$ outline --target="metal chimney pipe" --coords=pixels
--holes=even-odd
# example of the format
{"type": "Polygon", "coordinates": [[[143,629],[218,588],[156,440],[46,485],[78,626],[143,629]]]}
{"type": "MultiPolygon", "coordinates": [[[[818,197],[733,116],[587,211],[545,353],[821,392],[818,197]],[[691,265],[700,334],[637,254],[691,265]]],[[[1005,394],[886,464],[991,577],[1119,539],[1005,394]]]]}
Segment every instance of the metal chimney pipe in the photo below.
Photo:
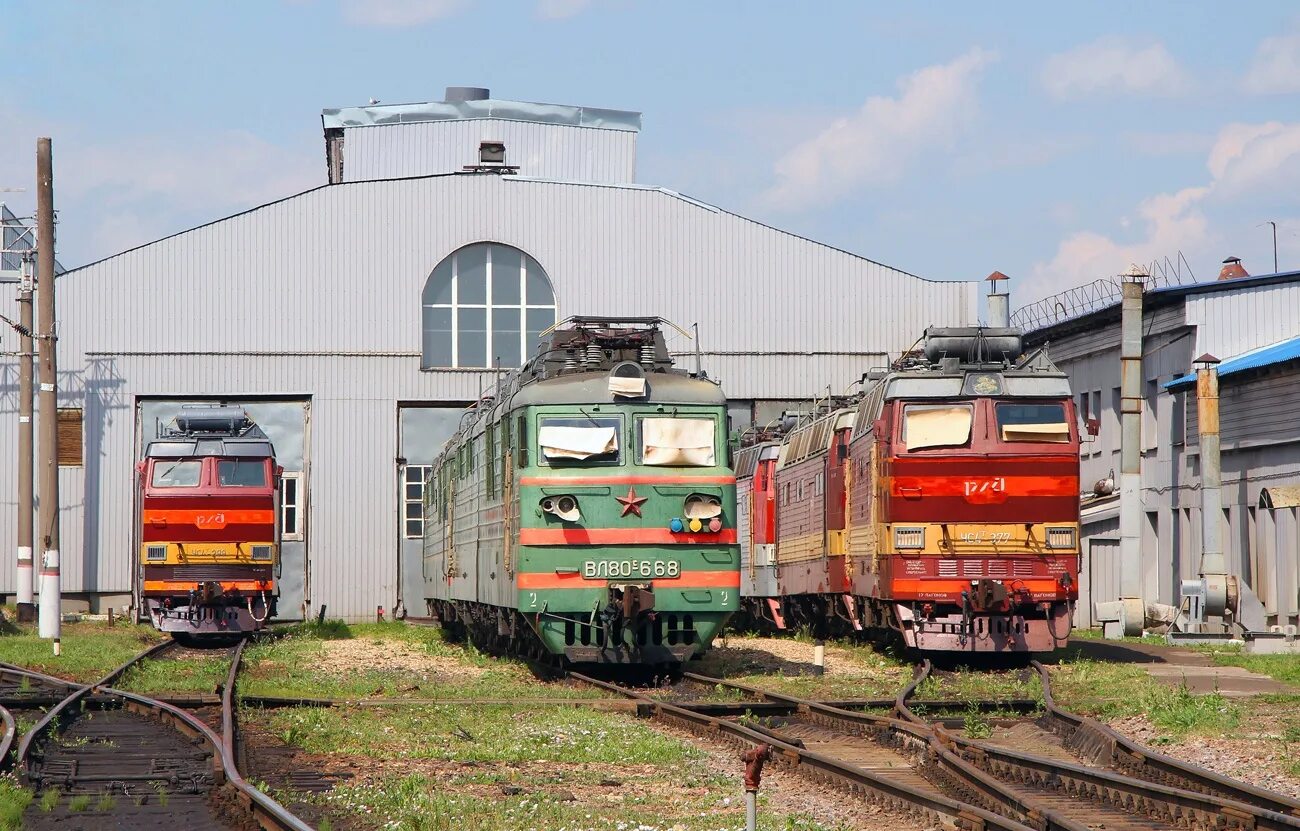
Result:
{"type": "Polygon", "coordinates": [[[1141,464],[1142,354],[1143,294],[1147,272],[1134,264],[1122,276],[1121,363],[1121,447],[1120,512],[1120,592],[1121,598],[1139,599],[1143,597],[1141,571],[1141,464]]]}
{"type": "Polygon", "coordinates": [[[1222,541],[1222,479],[1220,449],[1218,371],[1219,359],[1206,353],[1197,359],[1196,381],[1201,483],[1201,556],[1200,573],[1206,584],[1206,614],[1221,615],[1227,605],[1228,583],[1222,541]]]}
{"type": "Polygon", "coordinates": [[[1001,289],[999,283],[1010,279],[1004,274],[996,270],[985,279],[990,283],[990,291],[988,295],[988,320],[990,328],[1010,328],[1009,292],[1001,289]]]}

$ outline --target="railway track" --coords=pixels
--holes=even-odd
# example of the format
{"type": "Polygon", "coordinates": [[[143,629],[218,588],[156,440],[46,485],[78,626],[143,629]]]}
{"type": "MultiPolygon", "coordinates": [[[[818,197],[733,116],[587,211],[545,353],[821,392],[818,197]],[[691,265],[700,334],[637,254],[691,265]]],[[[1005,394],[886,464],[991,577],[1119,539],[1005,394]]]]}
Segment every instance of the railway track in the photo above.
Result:
{"type": "MultiPolygon", "coordinates": [[[[1159,831],[1163,829],[1300,831],[1300,802],[1167,757],[1124,738],[1100,723],[1061,709],[1052,697],[1049,673],[1040,663],[1032,665],[1043,685],[1044,697],[1038,717],[999,722],[997,735],[984,740],[968,738],[952,730],[952,720],[923,718],[953,702],[920,702],[912,696],[931,670],[927,662],[894,701],[894,713],[867,712],[837,703],[812,701],[726,680],[685,672],[685,680],[741,693],[748,699],[719,706],[656,700],[645,692],[579,675],[570,677],[638,700],[639,711],[742,746],[770,745],[775,761],[883,803],[960,828],[1029,828],[1040,831],[1159,831]]],[[[960,709],[1006,710],[1006,702],[960,702],[960,709]]],[[[1016,701],[1011,709],[1029,713],[1031,702],[1016,701]]]]}
{"type": "MultiPolygon", "coordinates": [[[[1300,802],[1250,786],[1160,754],[1123,737],[1098,722],[1065,711],[1054,702],[1047,668],[1035,662],[1044,693],[1045,714],[1037,723],[1037,730],[1021,731],[1014,742],[999,742],[962,737],[941,724],[930,725],[940,746],[995,780],[998,785],[1038,811],[1044,829],[1071,825],[1120,831],[1173,828],[1300,830],[1300,802]]],[[[907,700],[931,670],[928,661],[920,666],[913,681],[898,697],[897,712],[915,723],[923,723],[907,700]]]]}
{"type": "Polygon", "coordinates": [[[648,715],[739,747],[771,747],[773,762],[794,768],[813,779],[841,787],[868,802],[948,828],[997,831],[1031,831],[1032,827],[1014,818],[993,812],[963,797],[961,785],[947,780],[924,755],[929,730],[897,719],[846,710],[849,724],[823,722],[817,709],[827,706],[691,673],[684,677],[706,684],[728,687],[779,703],[793,704],[799,716],[795,722],[766,722],[734,713],[747,708],[745,702],[732,703],[733,713],[729,715],[697,711],[694,703],[688,706],[656,699],[642,691],[575,673],[570,678],[638,700],[648,715]],[[880,727],[878,734],[868,728],[880,727]],[[898,729],[886,734],[890,726],[898,729]]]}
{"type": "MultiPolygon", "coordinates": [[[[63,694],[23,736],[12,759],[16,770],[37,794],[24,817],[25,829],[84,827],[133,829],[185,827],[191,829],[265,829],[269,831],[310,831],[311,827],[241,778],[232,750],[237,740],[235,689],[244,643],[230,650],[228,670],[216,728],[194,714],[167,702],[112,687],[131,667],[181,648],[165,642],[145,650],[92,684],[76,684],[9,665],[0,665],[0,698],[9,703],[32,691],[32,702],[63,694]]],[[[14,722],[7,705],[0,714],[7,727],[14,722]]],[[[11,730],[6,728],[7,751],[15,742],[11,730]]]]}

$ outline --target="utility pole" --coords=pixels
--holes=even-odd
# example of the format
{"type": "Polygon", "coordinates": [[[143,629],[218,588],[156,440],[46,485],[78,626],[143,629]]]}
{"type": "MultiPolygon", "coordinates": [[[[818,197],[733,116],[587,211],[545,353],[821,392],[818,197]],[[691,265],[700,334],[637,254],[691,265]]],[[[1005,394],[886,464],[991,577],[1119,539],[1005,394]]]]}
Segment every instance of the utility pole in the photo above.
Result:
{"type": "Polygon", "coordinates": [[[20,309],[19,383],[18,481],[17,603],[19,620],[29,622],[35,619],[33,600],[33,530],[34,508],[33,433],[33,402],[34,342],[31,336],[33,324],[33,297],[34,261],[30,252],[23,252],[18,298],[20,309]]]}
{"type": "Polygon", "coordinates": [[[55,249],[52,156],[51,141],[48,137],[37,138],[37,300],[39,371],[39,488],[40,494],[38,531],[41,544],[39,627],[39,637],[53,640],[54,654],[60,654],[60,559],[57,409],[57,382],[55,304],[55,249]]]}
{"type": "Polygon", "coordinates": [[[1273,251],[1274,274],[1278,273],[1277,235],[1277,225],[1276,221],[1267,221],[1256,227],[1262,227],[1262,225],[1267,224],[1272,227],[1273,251]]]}

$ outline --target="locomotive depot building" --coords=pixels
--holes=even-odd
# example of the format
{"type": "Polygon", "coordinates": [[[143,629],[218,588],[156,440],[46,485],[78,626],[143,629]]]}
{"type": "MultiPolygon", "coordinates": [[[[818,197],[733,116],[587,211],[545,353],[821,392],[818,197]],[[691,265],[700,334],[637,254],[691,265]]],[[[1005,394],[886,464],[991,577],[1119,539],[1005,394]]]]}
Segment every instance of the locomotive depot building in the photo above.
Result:
{"type": "MultiPolygon", "coordinates": [[[[635,180],[639,113],[497,100],[474,88],[451,88],[443,102],[328,109],[322,115],[328,184],[69,270],[58,277],[62,585],[69,604],[94,611],[130,603],[137,572],[134,469],[146,443],[186,404],[242,404],[272,440],[285,472],[280,617],[289,620],[321,611],[350,620],[373,619],[379,606],[388,614],[424,614],[421,515],[424,475],[466,406],[496,385],[498,367],[516,367],[527,357],[539,332],[570,315],[660,316],[700,333],[698,341],[674,335],[669,344],[680,364],[693,369],[697,344],[705,372],[724,386],[735,428],[770,421],[793,403],[844,391],[866,371],[909,347],[926,326],[976,324],[979,282],[930,281],[635,180]]],[[[7,332],[0,343],[0,424],[17,423],[16,338],[7,332]]],[[[16,465],[0,464],[0,538],[14,545],[16,465]]],[[[16,429],[0,429],[0,460],[16,457],[16,429]]],[[[16,291],[0,286],[0,313],[17,317],[16,291]]],[[[0,569],[0,593],[14,594],[14,568],[0,569]]]]}
{"type": "MultiPolygon", "coordinates": [[[[1141,595],[1146,602],[1178,606],[1180,581],[1197,577],[1201,551],[1199,429],[1194,364],[1205,355],[1218,359],[1223,514],[1222,541],[1229,572],[1245,582],[1263,604],[1269,626],[1285,627],[1300,624],[1300,523],[1296,522],[1300,504],[1300,330],[1300,271],[1250,277],[1235,258],[1228,258],[1218,280],[1148,289],[1143,295],[1141,459],[1141,595]]],[[[1081,520],[1082,556],[1076,626],[1097,624],[1096,603],[1120,598],[1119,476],[1120,472],[1120,306],[1117,302],[1057,321],[1055,310],[1069,306],[1052,297],[1017,312],[1012,321],[1027,328],[1026,348],[1050,342],[1052,359],[1069,377],[1081,421],[1092,420],[1096,436],[1081,429],[1081,481],[1084,491],[1113,478],[1116,494],[1084,498],[1081,520]]]]}

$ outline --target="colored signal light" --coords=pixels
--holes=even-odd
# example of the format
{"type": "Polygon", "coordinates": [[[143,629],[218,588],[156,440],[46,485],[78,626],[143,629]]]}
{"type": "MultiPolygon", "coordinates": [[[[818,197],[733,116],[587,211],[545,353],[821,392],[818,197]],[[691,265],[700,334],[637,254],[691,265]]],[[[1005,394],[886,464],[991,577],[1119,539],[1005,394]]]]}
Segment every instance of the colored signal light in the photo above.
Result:
{"type": "Polygon", "coordinates": [[[670,530],[675,533],[679,533],[683,531],[685,526],[680,518],[674,518],[670,521],[669,526],[670,530]]]}
{"type": "Polygon", "coordinates": [[[690,531],[695,532],[700,532],[703,527],[703,522],[698,518],[691,518],[688,524],[690,531]]]}
{"type": "Polygon", "coordinates": [[[720,519],[715,517],[709,521],[708,528],[711,533],[718,533],[722,527],[722,523],[720,519]]]}

